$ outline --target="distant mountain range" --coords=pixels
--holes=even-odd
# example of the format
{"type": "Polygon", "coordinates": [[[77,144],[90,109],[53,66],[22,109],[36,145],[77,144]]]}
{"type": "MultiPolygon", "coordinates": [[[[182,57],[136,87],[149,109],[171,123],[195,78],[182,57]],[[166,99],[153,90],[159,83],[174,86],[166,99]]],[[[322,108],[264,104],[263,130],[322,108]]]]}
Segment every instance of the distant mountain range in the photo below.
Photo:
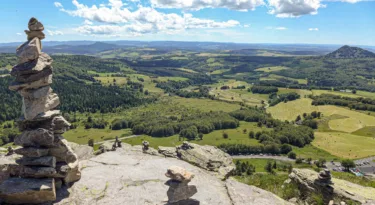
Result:
{"type": "Polygon", "coordinates": [[[375,53],[365,50],[361,48],[355,47],[351,47],[346,45],[333,52],[326,55],[326,57],[331,58],[375,58],[375,53]]]}
{"type": "MultiPolygon", "coordinates": [[[[52,54],[83,54],[90,55],[109,50],[119,49],[132,47],[143,48],[153,48],[167,50],[187,50],[197,52],[220,50],[232,51],[232,53],[250,55],[258,50],[269,50],[291,55],[325,55],[339,48],[339,45],[326,45],[304,44],[256,44],[234,43],[206,42],[190,42],[168,41],[106,41],[102,42],[90,41],[43,41],[43,51],[52,54]]],[[[0,43],[0,53],[15,53],[15,49],[23,42],[15,42],[11,43],[0,43]]],[[[367,46],[362,47],[375,52],[375,47],[367,46]]]]}

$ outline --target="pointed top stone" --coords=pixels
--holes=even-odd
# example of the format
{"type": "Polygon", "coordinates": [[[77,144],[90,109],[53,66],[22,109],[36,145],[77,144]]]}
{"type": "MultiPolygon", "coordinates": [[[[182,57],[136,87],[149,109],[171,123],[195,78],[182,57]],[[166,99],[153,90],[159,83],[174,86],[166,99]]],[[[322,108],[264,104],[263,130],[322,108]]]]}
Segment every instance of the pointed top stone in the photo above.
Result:
{"type": "Polygon", "coordinates": [[[43,31],[44,29],[44,27],[42,23],[38,21],[35,17],[33,17],[29,20],[28,27],[30,31],[43,31]]]}

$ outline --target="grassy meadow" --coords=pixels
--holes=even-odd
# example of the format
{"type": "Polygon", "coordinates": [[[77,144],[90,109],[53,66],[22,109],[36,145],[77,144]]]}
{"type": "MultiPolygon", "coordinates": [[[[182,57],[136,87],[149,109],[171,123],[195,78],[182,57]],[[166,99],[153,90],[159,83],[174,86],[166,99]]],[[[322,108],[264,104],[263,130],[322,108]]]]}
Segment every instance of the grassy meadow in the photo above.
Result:
{"type": "Polygon", "coordinates": [[[343,158],[354,159],[363,158],[375,155],[375,139],[352,134],[348,133],[336,132],[315,132],[315,139],[312,144],[317,147],[324,150],[332,154],[343,158]]]}
{"type": "Polygon", "coordinates": [[[256,71],[259,71],[266,72],[266,73],[278,71],[288,69],[288,67],[280,66],[274,66],[272,67],[265,67],[256,69],[256,71]]]}
{"type": "MultiPolygon", "coordinates": [[[[281,120],[295,120],[298,115],[303,115],[303,113],[310,113],[314,111],[322,112],[323,116],[319,121],[319,127],[318,132],[315,133],[315,139],[312,144],[314,146],[331,154],[340,158],[344,158],[357,159],[375,155],[375,151],[373,148],[375,145],[375,136],[373,133],[375,125],[375,117],[359,112],[342,107],[329,105],[325,106],[311,106],[312,99],[304,98],[298,100],[285,103],[281,103],[273,107],[268,108],[267,110],[274,117],[281,120]]],[[[312,157],[305,148],[300,149],[295,149],[297,154],[301,156],[308,156],[312,157]]],[[[325,158],[332,158],[331,156],[320,155],[325,158]]]]}

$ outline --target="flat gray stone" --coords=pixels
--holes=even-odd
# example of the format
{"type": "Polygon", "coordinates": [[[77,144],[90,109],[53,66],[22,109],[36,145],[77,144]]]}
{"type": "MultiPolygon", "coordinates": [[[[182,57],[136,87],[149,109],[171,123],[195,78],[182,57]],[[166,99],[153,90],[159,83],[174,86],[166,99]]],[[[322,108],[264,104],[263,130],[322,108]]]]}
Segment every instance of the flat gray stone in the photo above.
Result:
{"type": "Polygon", "coordinates": [[[48,76],[52,74],[52,66],[49,68],[47,68],[43,70],[40,72],[34,74],[30,74],[20,75],[16,76],[16,82],[23,83],[30,83],[36,81],[37,81],[48,76]]]}
{"type": "Polygon", "coordinates": [[[52,131],[54,130],[54,127],[53,118],[61,115],[60,111],[58,110],[54,110],[52,111],[48,111],[44,113],[39,114],[37,117],[32,120],[26,120],[24,119],[26,118],[22,117],[16,121],[18,127],[20,131],[34,130],[40,128],[41,128],[52,131]]]}
{"type": "Polygon", "coordinates": [[[23,166],[22,169],[20,176],[22,177],[41,178],[53,178],[58,176],[55,168],[51,167],[30,166],[23,166]]]}
{"type": "Polygon", "coordinates": [[[44,53],[40,53],[38,59],[20,64],[17,65],[12,68],[11,75],[14,76],[22,75],[33,74],[40,72],[45,69],[51,68],[51,65],[53,61],[51,57],[48,54],[44,53]]]}
{"type": "Polygon", "coordinates": [[[19,58],[19,63],[21,64],[26,62],[31,61],[38,59],[40,54],[41,54],[41,44],[39,39],[37,38],[35,38],[23,44],[19,47],[17,48],[16,53],[19,58]]]}
{"type": "Polygon", "coordinates": [[[28,130],[24,131],[21,135],[17,136],[14,141],[15,144],[24,147],[36,147],[41,146],[48,147],[52,147],[54,142],[54,136],[53,132],[42,128],[39,128],[35,130],[28,130]]]}
{"type": "Polygon", "coordinates": [[[44,156],[46,157],[32,158],[24,157],[16,160],[16,163],[25,166],[42,166],[55,168],[56,166],[56,158],[51,156],[44,156]]]}
{"type": "Polygon", "coordinates": [[[178,147],[177,147],[176,151],[179,158],[202,168],[206,169],[210,171],[218,172],[220,178],[227,178],[231,173],[231,172],[235,170],[235,166],[232,159],[230,155],[224,152],[216,147],[207,145],[203,146],[191,143],[184,142],[184,144],[178,147]]]}
{"type": "Polygon", "coordinates": [[[21,90],[20,93],[22,95],[23,103],[22,109],[24,116],[25,120],[31,120],[35,118],[37,116],[42,113],[44,113],[57,107],[60,103],[60,101],[58,95],[54,93],[50,87],[51,86],[46,86],[38,89],[32,90],[21,90]]]}
{"type": "Polygon", "coordinates": [[[14,204],[44,203],[55,201],[56,197],[54,179],[42,179],[20,178],[9,178],[3,182],[0,186],[0,197],[4,202],[14,204]]]}
{"type": "Polygon", "coordinates": [[[31,82],[26,83],[22,83],[16,82],[12,83],[9,87],[9,89],[13,91],[17,91],[23,89],[36,89],[45,86],[51,85],[52,83],[52,73],[51,75],[44,77],[39,80],[31,82]]]}
{"type": "Polygon", "coordinates": [[[63,116],[55,116],[52,121],[53,125],[53,129],[55,134],[62,134],[69,130],[69,129],[71,125],[63,116]]]}
{"type": "Polygon", "coordinates": [[[226,180],[226,186],[229,194],[232,200],[233,205],[250,205],[248,204],[255,205],[292,205],[292,204],[280,198],[272,193],[266,191],[261,189],[254,186],[249,186],[231,179],[226,180]]]}
{"type": "Polygon", "coordinates": [[[15,153],[26,157],[39,157],[46,156],[50,150],[42,148],[37,148],[29,147],[27,148],[20,148],[15,150],[15,153]]]}
{"type": "Polygon", "coordinates": [[[25,32],[27,36],[27,40],[30,40],[34,38],[40,38],[38,39],[43,40],[45,38],[45,34],[41,31],[36,30],[38,31],[33,30],[35,31],[31,30],[32,31],[26,30],[25,30],[25,32]]]}
{"type": "Polygon", "coordinates": [[[71,168],[76,167],[78,164],[78,158],[77,156],[69,145],[67,140],[66,140],[60,135],[55,135],[54,147],[53,145],[53,147],[49,149],[49,151],[48,155],[56,157],[57,162],[64,162],[68,164],[71,168]]]}
{"type": "Polygon", "coordinates": [[[176,148],[174,147],[167,147],[159,146],[158,148],[158,152],[166,157],[170,157],[175,158],[177,157],[176,148]]]}

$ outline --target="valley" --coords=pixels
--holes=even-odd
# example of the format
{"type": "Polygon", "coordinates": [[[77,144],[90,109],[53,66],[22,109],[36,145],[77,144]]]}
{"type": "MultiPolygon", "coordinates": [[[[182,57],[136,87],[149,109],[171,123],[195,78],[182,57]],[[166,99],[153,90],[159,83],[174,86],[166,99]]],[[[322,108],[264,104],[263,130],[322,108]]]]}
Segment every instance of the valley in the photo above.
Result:
{"type": "MultiPolygon", "coordinates": [[[[70,130],[63,136],[69,141],[84,145],[94,141],[94,149],[98,149],[102,143],[119,138],[125,143],[133,145],[141,145],[143,141],[148,141],[153,149],[162,146],[173,147],[181,145],[185,140],[200,145],[213,145],[233,155],[280,155],[287,158],[290,152],[295,153],[296,161],[304,159],[304,163],[291,162],[292,166],[299,168],[320,169],[315,164],[309,165],[310,161],[340,161],[344,159],[362,159],[375,155],[375,111],[371,108],[375,94],[375,58],[363,56],[359,58],[339,58],[320,55],[300,55],[284,54],[273,55],[262,52],[250,53],[244,50],[240,51],[208,50],[194,48],[180,49],[176,48],[152,47],[114,48],[104,43],[93,45],[99,50],[95,52],[72,53],[68,55],[55,53],[54,60],[55,83],[51,86],[61,97],[61,109],[65,117],[72,125],[70,130]],[[354,107],[350,104],[337,104],[333,99],[355,102],[368,107],[354,107]],[[323,100],[324,104],[314,105],[316,100],[323,100]],[[102,47],[109,50],[101,51],[102,47]]],[[[17,62],[14,54],[0,54],[0,92],[1,96],[0,121],[0,144],[4,149],[12,145],[12,141],[17,134],[16,121],[21,113],[21,100],[18,94],[8,91],[7,87],[12,82],[12,77],[8,75],[10,67],[17,62]]],[[[288,199],[290,194],[280,190],[273,190],[271,183],[276,178],[262,174],[269,159],[237,159],[234,161],[247,162],[256,166],[256,174],[251,176],[236,176],[240,181],[263,188],[288,199]]],[[[277,183],[282,183],[287,177],[289,162],[275,161],[283,168],[276,171],[280,177],[277,183]]],[[[345,179],[350,179],[350,174],[333,172],[345,179]]],[[[369,186],[375,186],[365,181],[360,181],[369,186]]]]}

